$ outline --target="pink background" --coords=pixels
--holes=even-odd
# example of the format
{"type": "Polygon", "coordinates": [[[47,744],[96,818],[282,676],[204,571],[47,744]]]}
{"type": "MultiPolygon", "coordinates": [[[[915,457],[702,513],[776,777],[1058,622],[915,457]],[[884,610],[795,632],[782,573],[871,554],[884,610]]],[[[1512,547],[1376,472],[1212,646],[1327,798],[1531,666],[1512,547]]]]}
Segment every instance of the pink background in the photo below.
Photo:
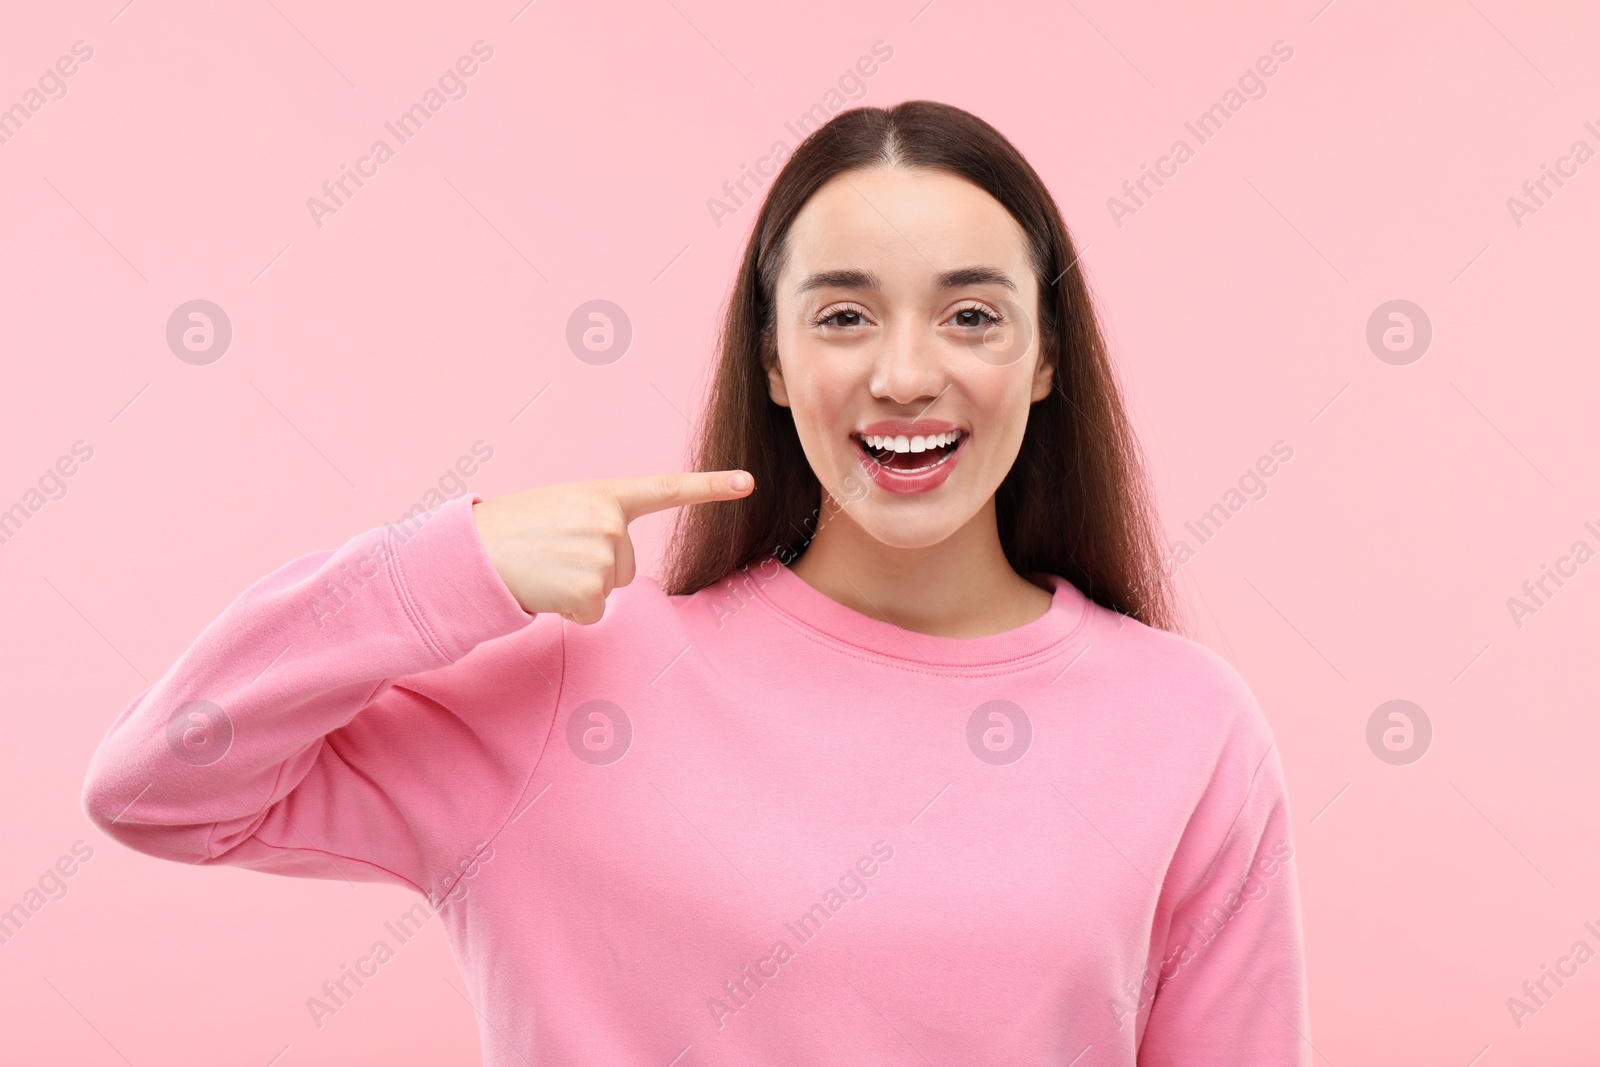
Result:
{"type": "MultiPolygon", "coordinates": [[[[1069,4],[717,3],[411,5],[109,1],[12,6],[0,35],[0,108],[16,103],[80,39],[94,54],[0,150],[4,382],[0,431],[0,509],[12,506],[80,439],[94,454],[0,551],[7,743],[0,751],[0,909],[12,905],[80,838],[94,854],[0,951],[0,1059],[33,1064],[477,1064],[475,1018],[436,920],[319,1030],[304,1003],[414,900],[401,889],[168,865],[107,842],[77,804],[87,757],[112,720],[243,587],[282,563],[400,515],[481,439],[495,454],[467,483],[484,496],[556,481],[677,469],[753,203],[717,227],[706,202],[756,161],[880,39],[894,49],[852,104],[933,97],[992,121],[1041,171],[1081,246],[1174,540],[1281,439],[1294,455],[1179,573],[1192,631],[1242,671],[1274,726],[1290,781],[1309,960],[1317,1064],[1589,1065],[1600,1050],[1600,960],[1590,962],[1519,1030],[1505,1002],[1600,922],[1594,661],[1600,562],[1589,562],[1518,628],[1506,601],[1600,522],[1594,436],[1594,245],[1600,213],[1600,160],[1592,160],[1518,227],[1506,202],[1600,123],[1599,31],[1593,6],[1483,0],[1417,3],[1069,4]],[[1153,162],[1278,39],[1295,51],[1224,129],[1119,228],[1106,201],[1153,162]],[[1365,740],[1372,710],[1396,697],[1419,704],[1435,730],[1426,758],[1401,767],[1380,761],[1365,740]],[[221,305],[235,332],[225,356],[203,367],[178,360],[164,339],[172,310],[194,298],[221,305]],[[1365,341],[1369,315],[1392,298],[1416,302],[1433,323],[1432,347],[1406,366],[1380,361],[1365,341]],[[565,341],[568,316],[594,298],[616,302],[633,323],[631,348],[607,366],[578,360],[565,341]],[[495,53],[412,141],[401,146],[382,129],[481,38],[495,53]],[[319,229],[305,202],[382,136],[396,154],[319,229]]],[[[662,515],[634,524],[643,571],[660,559],[662,515]]]]}

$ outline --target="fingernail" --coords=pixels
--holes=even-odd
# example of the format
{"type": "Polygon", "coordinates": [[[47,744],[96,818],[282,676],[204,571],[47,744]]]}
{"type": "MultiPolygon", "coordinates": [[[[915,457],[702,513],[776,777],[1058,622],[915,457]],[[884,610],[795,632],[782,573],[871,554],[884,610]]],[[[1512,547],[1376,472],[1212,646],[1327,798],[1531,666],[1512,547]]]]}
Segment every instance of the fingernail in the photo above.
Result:
{"type": "Polygon", "coordinates": [[[730,487],[736,491],[743,491],[751,487],[753,483],[752,477],[747,473],[741,471],[735,473],[730,476],[729,481],[730,487]]]}

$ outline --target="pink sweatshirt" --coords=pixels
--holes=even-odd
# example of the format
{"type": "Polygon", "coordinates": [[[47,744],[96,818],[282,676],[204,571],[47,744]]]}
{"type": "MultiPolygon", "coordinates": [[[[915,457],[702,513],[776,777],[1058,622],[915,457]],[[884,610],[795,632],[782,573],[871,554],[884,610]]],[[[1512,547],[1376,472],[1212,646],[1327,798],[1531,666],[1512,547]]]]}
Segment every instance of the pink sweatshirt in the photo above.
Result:
{"type": "MultiPolygon", "coordinates": [[[[393,882],[419,892],[415,921],[439,914],[478,1012],[484,1062],[492,1067],[872,1064],[1271,1067],[1311,1064],[1300,910],[1283,773],[1268,724],[1240,675],[1204,646],[1097,606],[1060,577],[1045,615],[1009,632],[964,640],[911,633],[833,602],[773,559],[690,596],[670,598],[646,575],[611,593],[603,621],[589,627],[523,611],[493,569],[462,495],[409,526],[383,526],[287,564],[245,590],[113,724],[90,761],[82,802],[97,826],[132,849],[183,863],[234,865],[299,877],[393,882]]],[[[358,988],[348,976],[307,1007],[318,1022],[358,988]]],[[[403,940],[404,924],[373,948],[378,963],[403,940]]]]}

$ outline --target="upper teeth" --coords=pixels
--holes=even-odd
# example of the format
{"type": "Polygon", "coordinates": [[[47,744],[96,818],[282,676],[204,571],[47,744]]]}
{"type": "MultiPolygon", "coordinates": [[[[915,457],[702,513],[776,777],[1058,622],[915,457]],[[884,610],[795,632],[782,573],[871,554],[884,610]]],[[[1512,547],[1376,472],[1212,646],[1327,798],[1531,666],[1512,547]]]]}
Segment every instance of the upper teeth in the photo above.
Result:
{"type": "Polygon", "coordinates": [[[863,440],[872,448],[900,453],[917,453],[952,444],[959,438],[961,430],[946,433],[922,436],[901,436],[863,435],[863,440]]]}

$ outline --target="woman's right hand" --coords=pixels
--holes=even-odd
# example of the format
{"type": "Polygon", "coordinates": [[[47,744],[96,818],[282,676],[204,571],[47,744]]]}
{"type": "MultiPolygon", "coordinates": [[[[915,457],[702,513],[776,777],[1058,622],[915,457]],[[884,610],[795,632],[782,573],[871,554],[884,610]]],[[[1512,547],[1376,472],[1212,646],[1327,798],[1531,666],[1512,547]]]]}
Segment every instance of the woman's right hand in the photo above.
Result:
{"type": "Polygon", "coordinates": [[[477,532],[497,572],[519,604],[529,613],[554,612],[575,623],[589,625],[603,617],[605,599],[614,588],[628,584],[636,577],[634,552],[627,527],[636,517],[666,508],[743,497],[754,487],[749,473],[736,470],[669,474],[563,483],[499,496],[471,505],[477,532]]]}

